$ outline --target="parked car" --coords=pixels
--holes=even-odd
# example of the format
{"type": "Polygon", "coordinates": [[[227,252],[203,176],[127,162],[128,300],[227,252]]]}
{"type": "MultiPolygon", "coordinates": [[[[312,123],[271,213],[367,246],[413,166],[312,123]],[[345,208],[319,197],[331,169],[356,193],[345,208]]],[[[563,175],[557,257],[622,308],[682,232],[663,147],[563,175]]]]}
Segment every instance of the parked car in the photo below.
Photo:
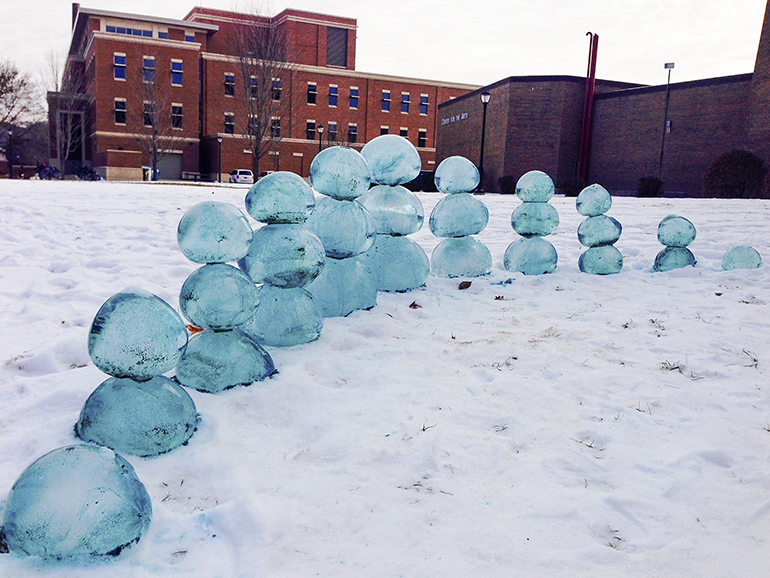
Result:
{"type": "Polygon", "coordinates": [[[260,173],[258,177],[258,180],[263,178],[269,175],[274,173],[276,171],[264,171],[260,173]]]}
{"type": "Polygon", "coordinates": [[[252,171],[247,169],[235,169],[230,174],[229,181],[233,183],[254,184],[254,176],[252,171]]]}

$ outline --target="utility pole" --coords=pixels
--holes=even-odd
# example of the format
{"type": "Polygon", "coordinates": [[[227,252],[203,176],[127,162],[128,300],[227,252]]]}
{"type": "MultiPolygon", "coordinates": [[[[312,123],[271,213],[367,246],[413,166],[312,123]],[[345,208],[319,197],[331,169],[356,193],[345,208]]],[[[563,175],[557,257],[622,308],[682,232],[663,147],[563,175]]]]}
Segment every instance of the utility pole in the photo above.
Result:
{"type": "Polygon", "coordinates": [[[664,120],[660,154],[659,158],[658,179],[662,180],[662,169],[664,154],[664,150],[666,133],[669,129],[668,113],[669,101],[670,85],[671,71],[675,65],[672,61],[672,63],[665,63],[664,68],[668,70],[668,76],[665,95],[664,120]]]}

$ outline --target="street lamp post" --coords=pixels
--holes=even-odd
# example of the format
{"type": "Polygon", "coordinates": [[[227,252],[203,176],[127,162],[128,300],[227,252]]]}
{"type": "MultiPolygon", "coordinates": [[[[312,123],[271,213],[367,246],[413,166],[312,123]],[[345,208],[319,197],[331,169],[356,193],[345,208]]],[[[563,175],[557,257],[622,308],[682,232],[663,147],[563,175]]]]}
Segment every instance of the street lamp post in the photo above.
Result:
{"type": "Polygon", "coordinates": [[[665,138],[670,126],[668,119],[669,96],[670,88],[671,71],[674,67],[676,63],[665,63],[664,68],[668,70],[668,76],[665,95],[664,118],[663,132],[662,136],[659,160],[658,179],[662,179],[662,168],[664,153],[665,138]]]}
{"type": "Polygon", "coordinates": [[[9,178],[12,179],[14,178],[13,173],[13,158],[12,143],[13,133],[12,129],[7,131],[6,153],[7,159],[9,166],[9,178]]]}
{"type": "Polygon", "coordinates": [[[221,146],[223,138],[221,136],[217,136],[218,148],[218,165],[217,178],[217,182],[221,183],[221,146]]]}
{"type": "Polygon", "coordinates": [[[491,94],[487,91],[483,91],[480,96],[483,108],[482,123],[481,142],[479,166],[479,184],[477,188],[477,193],[483,193],[484,162],[485,136],[486,124],[487,106],[491,98],[491,94]]]}
{"type": "Polygon", "coordinates": [[[319,153],[321,152],[322,148],[322,137],[324,130],[324,129],[323,125],[319,125],[317,131],[318,129],[319,139],[319,153]]]}

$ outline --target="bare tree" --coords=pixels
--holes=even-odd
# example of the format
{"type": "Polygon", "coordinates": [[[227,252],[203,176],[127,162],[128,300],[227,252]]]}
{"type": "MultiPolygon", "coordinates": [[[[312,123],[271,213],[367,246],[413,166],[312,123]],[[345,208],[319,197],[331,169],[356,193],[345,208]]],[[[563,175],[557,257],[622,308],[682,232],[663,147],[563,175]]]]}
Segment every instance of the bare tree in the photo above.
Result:
{"type": "Polygon", "coordinates": [[[42,112],[39,93],[34,83],[29,76],[20,72],[12,62],[5,60],[0,60],[0,132],[5,131],[10,125],[25,126],[39,119],[42,112]]]}
{"type": "Polygon", "coordinates": [[[284,124],[281,128],[282,113],[287,109],[284,102],[283,86],[290,86],[289,75],[295,66],[288,61],[288,43],[284,30],[268,19],[260,15],[258,10],[253,9],[245,15],[247,23],[233,24],[235,51],[244,90],[234,94],[240,106],[242,117],[246,119],[247,127],[243,135],[252,154],[252,170],[257,175],[260,159],[272,150],[290,128],[284,124]]]}

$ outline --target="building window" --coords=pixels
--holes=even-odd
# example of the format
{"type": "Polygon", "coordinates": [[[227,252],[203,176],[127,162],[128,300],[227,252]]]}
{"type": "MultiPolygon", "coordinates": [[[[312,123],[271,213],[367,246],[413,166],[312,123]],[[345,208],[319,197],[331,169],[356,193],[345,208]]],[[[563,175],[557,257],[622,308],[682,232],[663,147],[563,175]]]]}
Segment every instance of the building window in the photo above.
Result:
{"type": "Polygon", "coordinates": [[[188,32],[186,30],[185,35],[185,42],[194,42],[196,41],[194,33],[188,32]]]}
{"type": "Polygon", "coordinates": [[[225,96],[229,96],[231,97],[235,96],[235,75],[227,72],[224,76],[224,92],[225,96]]]}
{"type": "Polygon", "coordinates": [[[308,120],[306,123],[306,140],[315,140],[316,136],[316,122],[313,120],[308,120]]]}
{"type": "Polygon", "coordinates": [[[143,102],[143,123],[145,127],[152,127],[154,123],[154,108],[152,102],[143,102]]]}
{"type": "Polygon", "coordinates": [[[338,101],[338,95],[339,93],[337,85],[329,85],[329,94],[328,101],[330,107],[337,107],[338,101]]]}
{"type": "Polygon", "coordinates": [[[113,61],[114,79],[119,80],[126,80],[126,58],[125,54],[115,53],[113,57],[113,61]]]}
{"type": "Polygon", "coordinates": [[[272,79],[272,100],[277,101],[281,101],[282,88],[280,79],[272,79]]]}
{"type": "Polygon", "coordinates": [[[351,143],[356,143],[358,134],[357,129],[357,124],[349,124],[348,127],[348,142],[351,143]]]}
{"type": "Polygon", "coordinates": [[[235,117],[234,113],[224,113],[224,130],[225,134],[234,134],[235,130],[235,117]]]}
{"type": "Polygon", "coordinates": [[[409,113],[410,98],[410,94],[408,93],[402,93],[401,96],[401,113],[409,113]]]}
{"type": "Polygon", "coordinates": [[[250,136],[258,136],[259,128],[257,117],[250,115],[248,125],[248,132],[250,136]]]}
{"type": "Polygon", "coordinates": [[[384,125],[380,127],[380,135],[385,135],[389,134],[389,127],[384,125]]]}
{"type": "Polygon", "coordinates": [[[158,38],[161,39],[168,39],[168,32],[166,31],[159,31],[158,34],[158,38]]]}
{"type": "Polygon", "coordinates": [[[419,112],[420,115],[427,115],[428,113],[428,106],[429,102],[428,99],[428,95],[421,95],[420,97],[419,112]]]}
{"type": "Polygon", "coordinates": [[[258,81],[256,77],[251,75],[250,80],[250,90],[251,98],[255,100],[258,96],[258,81]]]}
{"type": "Polygon", "coordinates": [[[271,117],[271,128],[270,133],[272,138],[276,139],[281,137],[281,119],[277,117],[271,117]]]}
{"type": "Polygon", "coordinates": [[[155,58],[153,57],[143,56],[143,81],[146,83],[155,83],[155,58]]]}
{"type": "Polygon", "coordinates": [[[171,122],[172,128],[177,129],[183,129],[183,108],[182,104],[172,104],[171,111],[171,122]]]}
{"type": "Polygon", "coordinates": [[[348,30],[334,27],[327,27],[326,62],[326,66],[337,66],[347,68],[347,56],[348,30]]]}
{"type": "Polygon", "coordinates": [[[356,87],[350,87],[349,108],[352,109],[357,109],[359,100],[359,89],[356,87]]]}
{"type": "Polygon", "coordinates": [[[114,114],[115,124],[125,125],[127,117],[127,107],[125,99],[115,99],[114,104],[114,114]]]}
{"type": "Polygon", "coordinates": [[[105,31],[110,33],[117,33],[135,36],[152,37],[152,30],[133,29],[131,28],[112,26],[114,25],[106,25],[105,31]]]}
{"type": "Polygon", "coordinates": [[[308,83],[307,88],[307,104],[315,105],[317,101],[317,83],[308,83]]]}
{"type": "Polygon", "coordinates": [[[183,82],[183,65],[182,61],[178,60],[171,60],[171,84],[177,86],[182,86],[183,82]]]}
{"type": "Polygon", "coordinates": [[[404,127],[401,127],[399,131],[399,134],[400,136],[408,139],[408,128],[404,127]]]}
{"type": "Polygon", "coordinates": [[[337,141],[337,122],[327,122],[327,139],[332,142],[337,141]]]}
{"type": "Polygon", "coordinates": [[[425,129],[419,129],[418,132],[418,140],[417,147],[422,148],[428,147],[427,146],[427,130],[425,129]]]}
{"type": "Polygon", "coordinates": [[[382,90],[381,107],[382,112],[390,112],[391,94],[389,90],[382,90]]]}

